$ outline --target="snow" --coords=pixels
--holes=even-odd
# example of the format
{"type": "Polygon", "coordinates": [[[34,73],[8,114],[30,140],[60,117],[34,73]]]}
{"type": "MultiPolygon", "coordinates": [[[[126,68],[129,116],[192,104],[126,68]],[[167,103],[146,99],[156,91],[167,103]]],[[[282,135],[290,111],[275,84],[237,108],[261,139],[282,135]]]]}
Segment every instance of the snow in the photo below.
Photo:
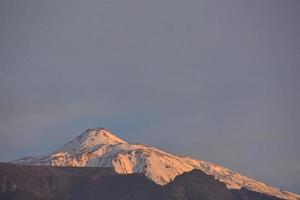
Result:
{"type": "Polygon", "coordinates": [[[285,199],[289,199],[293,200],[300,199],[298,195],[271,187],[265,184],[245,176],[243,176],[226,168],[206,161],[198,160],[187,157],[176,156],[153,147],[149,147],[141,144],[130,144],[119,138],[106,129],[102,128],[97,128],[93,129],[89,129],[82,134],[70,141],[54,152],[44,156],[34,157],[28,157],[14,161],[16,164],[41,165],[64,166],[71,166],[82,167],[86,166],[101,167],[113,167],[116,172],[121,174],[144,173],[148,178],[161,185],[171,182],[176,176],[194,169],[199,169],[207,174],[212,175],[218,180],[225,183],[228,189],[239,189],[243,187],[253,191],[259,192],[285,199]]]}

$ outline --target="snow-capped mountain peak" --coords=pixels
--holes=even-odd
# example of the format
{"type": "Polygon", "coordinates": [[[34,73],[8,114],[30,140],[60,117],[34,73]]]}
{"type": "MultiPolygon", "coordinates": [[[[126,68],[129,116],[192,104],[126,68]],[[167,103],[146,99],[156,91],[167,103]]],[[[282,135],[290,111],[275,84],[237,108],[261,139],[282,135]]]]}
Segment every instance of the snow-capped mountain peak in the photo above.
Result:
{"type": "Polygon", "coordinates": [[[188,172],[194,169],[198,169],[209,175],[213,175],[218,180],[225,183],[228,189],[239,189],[243,187],[250,190],[285,199],[300,200],[300,196],[286,191],[271,187],[265,184],[245,176],[239,174],[221,166],[202,160],[198,160],[187,157],[178,156],[165,152],[153,147],[149,147],[141,144],[130,144],[119,138],[113,134],[108,130],[104,128],[96,128],[92,129],[88,129],[83,133],[64,145],[54,152],[47,155],[35,157],[26,157],[13,162],[18,164],[35,165],[69,166],[86,167],[84,166],[96,167],[112,167],[118,173],[124,174],[137,173],[144,173],[146,177],[161,185],[169,183],[177,176],[185,172],[188,172]]]}
{"type": "Polygon", "coordinates": [[[91,152],[104,145],[112,145],[124,143],[128,143],[113,134],[108,130],[104,128],[100,127],[96,128],[88,129],[83,133],[64,145],[56,151],[53,153],[65,152],[69,154],[75,154],[85,152],[91,152]]]}
{"type": "Polygon", "coordinates": [[[86,144],[86,146],[91,146],[99,144],[109,144],[124,143],[128,143],[126,142],[115,135],[110,131],[104,128],[100,127],[99,128],[89,129],[87,129],[84,133],[77,137],[77,139],[86,144]]]}

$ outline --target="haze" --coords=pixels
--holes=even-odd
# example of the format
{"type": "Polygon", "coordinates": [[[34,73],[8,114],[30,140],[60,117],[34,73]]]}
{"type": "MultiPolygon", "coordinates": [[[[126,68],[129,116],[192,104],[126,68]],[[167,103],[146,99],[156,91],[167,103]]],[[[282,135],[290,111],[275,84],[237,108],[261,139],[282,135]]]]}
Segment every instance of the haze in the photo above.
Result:
{"type": "Polygon", "coordinates": [[[214,162],[276,187],[300,193],[300,57],[300,33],[299,18],[300,1],[260,0],[245,1],[237,0],[204,0],[200,1],[158,0],[90,0],[86,1],[68,0],[40,1],[2,0],[0,7],[0,161],[8,161],[29,155],[36,155],[48,153],[67,142],[88,128],[101,126],[106,127],[125,140],[133,143],[137,142],[155,146],[170,152],[214,162]]]}

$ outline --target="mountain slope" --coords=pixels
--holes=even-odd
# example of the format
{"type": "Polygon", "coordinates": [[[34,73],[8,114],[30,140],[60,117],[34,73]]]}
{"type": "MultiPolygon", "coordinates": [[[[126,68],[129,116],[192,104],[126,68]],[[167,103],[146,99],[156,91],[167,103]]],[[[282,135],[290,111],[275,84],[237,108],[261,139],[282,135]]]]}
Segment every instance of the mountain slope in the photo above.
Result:
{"type": "Polygon", "coordinates": [[[96,200],[100,199],[111,200],[167,200],[195,200],[197,199],[208,200],[280,200],[281,199],[243,189],[241,190],[231,190],[226,188],[225,184],[215,180],[213,176],[210,176],[199,170],[192,170],[176,177],[174,181],[164,186],[160,186],[148,179],[142,174],[132,174],[128,175],[115,173],[112,168],[89,167],[66,167],[44,166],[28,166],[0,163],[0,200],[61,200],[96,200]]]}
{"type": "Polygon", "coordinates": [[[251,191],[262,193],[284,199],[289,199],[293,200],[300,199],[298,195],[271,187],[265,184],[234,172],[230,170],[206,161],[198,160],[186,157],[176,156],[160,150],[156,148],[138,144],[129,144],[116,136],[106,129],[102,128],[89,129],[71,141],[67,143],[57,150],[47,155],[35,157],[26,157],[13,162],[18,164],[33,165],[68,166],[73,166],[82,167],[86,166],[93,167],[112,167],[116,172],[121,174],[142,173],[148,178],[160,185],[164,185],[170,182],[177,176],[185,172],[188,172],[194,169],[198,169],[209,175],[213,175],[218,180],[225,183],[227,188],[232,189],[239,189],[244,188],[251,191]]]}
{"type": "Polygon", "coordinates": [[[83,200],[81,199],[90,200],[102,199],[109,200],[138,200],[142,199],[147,200],[154,200],[160,187],[153,182],[146,179],[143,174],[139,174],[123,175],[115,173],[113,169],[109,168],[89,167],[80,168],[76,167],[33,166],[24,166],[4,163],[0,163],[0,199],[3,200],[83,200]]]}

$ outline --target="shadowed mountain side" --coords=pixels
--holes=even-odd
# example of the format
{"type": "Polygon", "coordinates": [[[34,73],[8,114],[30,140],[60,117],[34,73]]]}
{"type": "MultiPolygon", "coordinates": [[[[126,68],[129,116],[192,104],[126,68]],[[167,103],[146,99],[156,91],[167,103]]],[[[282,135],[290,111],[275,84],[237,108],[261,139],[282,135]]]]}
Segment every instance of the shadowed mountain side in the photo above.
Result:
{"type": "Polygon", "coordinates": [[[194,200],[198,199],[209,200],[278,200],[278,198],[269,197],[264,195],[243,189],[241,190],[228,190],[223,183],[215,180],[213,176],[209,176],[199,170],[194,170],[179,176],[172,182],[164,186],[160,186],[148,179],[142,174],[133,174],[127,175],[115,173],[111,168],[100,168],[86,167],[82,168],[64,167],[40,166],[24,166],[4,163],[0,163],[0,199],[3,200],[58,200],[62,199],[71,200],[97,200],[101,199],[110,200],[155,200],[159,199],[168,200],[194,200]]]}
{"type": "Polygon", "coordinates": [[[228,200],[278,200],[279,198],[274,197],[266,195],[262,193],[254,192],[243,188],[238,190],[235,189],[231,190],[226,188],[224,183],[218,181],[213,178],[213,176],[206,175],[204,172],[195,169],[190,172],[188,172],[176,177],[174,181],[169,184],[163,189],[167,191],[167,196],[172,197],[169,199],[176,200],[184,200],[205,199],[228,200]]]}
{"type": "Polygon", "coordinates": [[[243,188],[239,190],[231,190],[231,192],[236,199],[241,200],[278,200],[279,198],[274,197],[266,195],[266,194],[254,192],[246,189],[244,188],[243,188]]]}
{"type": "Polygon", "coordinates": [[[123,200],[130,199],[155,199],[149,195],[157,194],[159,186],[145,178],[143,174],[121,175],[116,173],[110,168],[101,168],[87,167],[83,168],[69,167],[34,166],[21,166],[10,164],[5,164],[1,163],[0,166],[0,200],[27,200],[62,199],[68,199],[77,200],[84,199],[88,200],[101,199],[125,199],[123,200]]]}
{"type": "Polygon", "coordinates": [[[176,177],[174,181],[163,187],[164,198],[161,199],[180,200],[208,199],[211,200],[235,200],[230,191],[226,188],[225,184],[215,180],[212,175],[210,176],[199,170],[193,170],[183,174],[176,177]]]}

